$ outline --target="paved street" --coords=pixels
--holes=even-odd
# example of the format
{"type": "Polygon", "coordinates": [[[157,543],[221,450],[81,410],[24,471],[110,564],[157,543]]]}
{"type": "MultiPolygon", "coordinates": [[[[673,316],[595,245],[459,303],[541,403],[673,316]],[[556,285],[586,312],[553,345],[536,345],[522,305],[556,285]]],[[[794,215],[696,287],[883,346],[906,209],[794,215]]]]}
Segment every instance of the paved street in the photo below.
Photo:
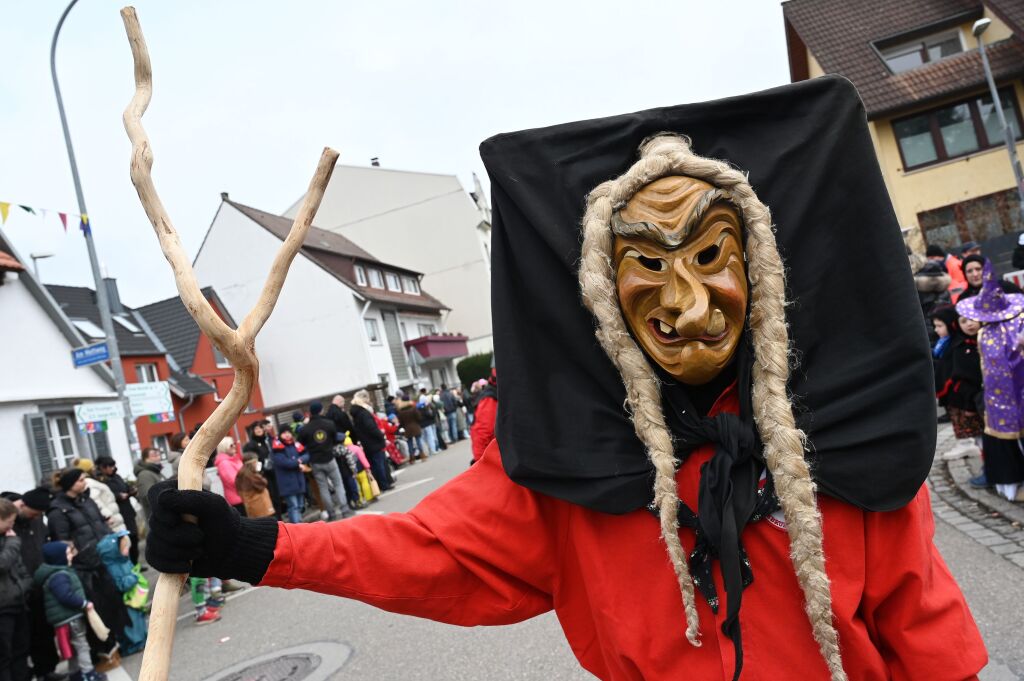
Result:
{"type": "MultiPolygon", "coordinates": [[[[275,679],[408,679],[569,680],[594,678],[579,669],[561,634],[556,618],[552,614],[510,627],[465,629],[386,613],[355,602],[299,591],[249,589],[231,598],[220,623],[198,628],[191,621],[189,604],[183,599],[171,678],[178,680],[234,681],[248,677],[237,674],[261,663],[261,658],[284,658],[277,670],[288,668],[295,676],[271,676],[275,679]]],[[[1021,606],[1024,602],[1024,569],[1005,557],[1024,551],[1024,531],[1004,519],[992,517],[973,502],[961,497],[945,476],[943,466],[937,465],[929,481],[935,490],[936,544],[965,592],[988,645],[992,661],[982,675],[982,681],[1011,681],[1024,678],[1024,650],[1020,645],[1021,606]]],[[[432,460],[401,471],[398,489],[388,493],[373,508],[374,513],[401,511],[412,507],[418,500],[466,467],[469,459],[468,443],[460,443],[432,460]]],[[[137,655],[125,661],[124,670],[135,679],[142,656],[137,655]]],[[[940,437],[940,449],[949,443],[940,437]]]]}

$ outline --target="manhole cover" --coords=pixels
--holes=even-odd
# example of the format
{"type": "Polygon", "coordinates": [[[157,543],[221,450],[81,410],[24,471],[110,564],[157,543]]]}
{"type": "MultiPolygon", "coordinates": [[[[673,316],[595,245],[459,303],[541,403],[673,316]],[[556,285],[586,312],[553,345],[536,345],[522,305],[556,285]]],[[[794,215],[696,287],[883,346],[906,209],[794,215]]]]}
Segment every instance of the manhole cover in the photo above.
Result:
{"type": "Polygon", "coordinates": [[[295,653],[297,654],[282,655],[266,661],[253,664],[240,671],[231,673],[220,677],[220,681],[301,681],[307,679],[312,672],[320,666],[322,660],[319,656],[307,653],[295,653]]]}
{"type": "Polygon", "coordinates": [[[207,677],[206,681],[325,681],[344,666],[352,652],[351,647],[342,643],[334,642],[312,642],[280,650],[259,657],[249,659],[207,677]]]}

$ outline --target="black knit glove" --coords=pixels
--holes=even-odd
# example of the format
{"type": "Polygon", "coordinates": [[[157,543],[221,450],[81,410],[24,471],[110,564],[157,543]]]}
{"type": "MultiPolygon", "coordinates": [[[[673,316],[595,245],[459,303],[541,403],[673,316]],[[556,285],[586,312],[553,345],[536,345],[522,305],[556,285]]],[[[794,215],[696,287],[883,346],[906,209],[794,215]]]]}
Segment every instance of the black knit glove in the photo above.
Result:
{"type": "Polygon", "coordinates": [[[195,577],[217,577],[223,579],[237,579],[253,584],[261,581],[273,558],[278,532],[277,521],[272,518],[254,519],[244,518],[220,496],[206,491],[178,491],[174,481],[165,481],[153,486],[147,495],[151,511],[146,547],[146,561],[162,573],[189,573],[195,577]],[[191,523],[182,519],[183,514],[193,515],[198,522],[191,523]]]}

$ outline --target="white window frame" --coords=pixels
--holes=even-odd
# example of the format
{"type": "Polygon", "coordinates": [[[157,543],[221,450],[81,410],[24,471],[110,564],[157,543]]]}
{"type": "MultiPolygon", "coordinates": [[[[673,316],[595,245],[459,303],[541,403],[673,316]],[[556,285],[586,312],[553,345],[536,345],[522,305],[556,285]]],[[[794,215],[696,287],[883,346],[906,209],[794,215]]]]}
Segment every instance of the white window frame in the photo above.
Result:
{"type": "Polygon", "coordinates": [[[395,272],[385,272],[385,278],[388,290],[394,292],[402,292],[401,278],[395,272]]]}
{"type": "Polygon", "coordinates": [[[156,363],[136,363],[135,368],[137,382],[142,383],[159,382],[159,376],[158,367],[156,363]]]}
{"type": "Polygon", "coordinates": [[[403,288],[404,292],[411,294],[418,295],[420,294],[420,290],[418,282],[414,277],[404,276],[402,278],[403,288]]]}
{"type": "Polygon", "coordinates": [[[370,287],[380,289],[384,289],[385,287],[382,272],[378,269],[370,268],[368,272],[369,277],[370,287]]]}
{"type": "Polygon", "coordinates": [[[354,270],[357,284],[361,286],[367,286],[368,284],[365,268],[361,265],[355,265],[354,270]]]}
{"type": "Polygon", "coordinates": [[[214,357],[216,368],[231,368],[231,363],[211,340],[211,346],[214,357]]]}
{"type": "Polygon", "coordinates": [[[170,452],[169,439],[167,435],[154,435],[152,438],[152,447],[159,449],[162,453],[162,460],[166,460],[170,452]]]}
{"type": "Polygon", "coordinates": [[[895,74],[902,73],[931,64],[967,51],[967,46],[964,40],[963,34],[957,27],[930,34],[924,35],[919,38],[892,45],[877,50],[889,70],[895,74]],[[930,59],[910,68],[897,71],[890,65],[889,60],[915,52],[926,51],[929,44],[938,44],[944,42],[954,37],[959,41],[960,51],[952,55],[933,60],[930,59]]]}
{"type": "Polygon", "coordinates": [[[430,323],[418,323],[417,327],[420,337],[431,335],[437,335],[438,332],[436,324],[430,323]]]}
{"type": "Polygon", "coordinates": [[[379,329],[378,320],[371,318],[366,318],[364,321],[368,340],[371,345],[382,345],[383,341],[379,329]]]}
{"type": "Polygon", "coordinates": [[[50,445],[56,470],[61,470],[69,466],[72,460],[79,457],[79,446],[77,428],[73,414],[69,413],[46,414],[47,434],[50,445]],[[63,434],[59,432],[61,422],[65,422],[67,433],[63,434]],[[70,455],[65,454],[65,449],[63,445],[65,442],[70,444],[70,455]]]}

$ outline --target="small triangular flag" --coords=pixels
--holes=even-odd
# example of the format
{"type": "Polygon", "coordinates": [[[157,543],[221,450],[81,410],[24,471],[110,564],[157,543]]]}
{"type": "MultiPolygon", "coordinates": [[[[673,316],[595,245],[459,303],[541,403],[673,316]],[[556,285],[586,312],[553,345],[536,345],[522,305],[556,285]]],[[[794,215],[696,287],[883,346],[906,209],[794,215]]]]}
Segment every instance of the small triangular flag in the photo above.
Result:
{"type": "Polygon", "coordinates": [[[31,214],[36,214],[34,209],[28,206],[19,204],[19,207],[23,210],[31,214]]]}
{"type": "Polygon", "coordinates": [[[67,231],[67,214],[62,212],[58,212],[58,215],[62,223],[64,230],[65,234],[67,231]]]}
{"type": "Polygon", "coordinates": [[[84,236],[91,236],[91,228],[87,214],[82,214],[80,217],[80,228],[84,236]]]}
{"type": "Polygon", "coordinates": [[[8,217],[9,211],[10,203],[6,202],[0,202],[0,224],[5,224],[8,217]]]}

